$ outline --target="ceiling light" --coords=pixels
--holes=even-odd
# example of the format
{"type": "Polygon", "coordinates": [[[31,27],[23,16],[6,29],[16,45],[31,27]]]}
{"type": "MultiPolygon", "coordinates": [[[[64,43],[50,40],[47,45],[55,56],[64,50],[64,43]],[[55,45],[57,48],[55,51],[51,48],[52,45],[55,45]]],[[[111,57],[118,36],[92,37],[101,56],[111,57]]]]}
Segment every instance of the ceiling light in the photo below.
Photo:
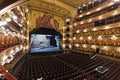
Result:
{"type": "Polygon", "coordinates": [[[80,24],[83,24],[83,21],[81,21],[80,24]]]}
{"type": "Polygon", "coordinates": [[[69,22],[70,20],[71,19],[66,19],[66,22],[69,22]]]}
{"type": "Polygon", "coordinates": [[[87,29],[84,29],[83,32],[87,32],[87,29]]]}
{"type": "Polygon", "coordinates": [[[120,1],[120,0],[113,0],[116,2],[120,1]]]}
{"type": "Polygon", "coordinates": [[[17,24],[21,27],[22,27],[22,24],[17,24]]]}
{"type": "Polygon", "coordinates": [[[77,23],[74,23],[74,26],[77,26],[77,23]]]}
{"type": "Polygon", "coordinates": [[[114,4],[114,2],[111,2],[111,4],[110,2],[108,6],[110,6],[114,4]]]}
{"type": "Polygon", "coordinates": [[[80,9],[82,7],[77,7],[80,9]]]}
{"type": "Polygon", "coordinates": [[[88,22],[91,22],[92,20],[93,19],[89,19],[88,22]]]}
{"type": "Polygon", "coordinates": [[[69,38],[70,41],[73,39],[69,38]]]}
{"type": "Polygon", "coordinates": [[[12,21],[11,20],[11,18],[6,18],[5,20],[8,22],[12,21]]]}
{"type": "Polygon", "coordinates": [[[104,50],[108,50],[108,47],[106,46],[103,47],[104,50]]]}
{"type": "Polygon", "coordinates": [[[83,15],[78,16],[81,17],[83,17],[83,15]]]}
{"type": "Polygon", "coordinates": [[[107,26],[103,29],[109,29],[111,27],[107,26]]]}
{"type": "Polygon", "coordinates": [[[13,15],[12,18],[14,19],[18,19],[17,16],[13,15]]]}
{"type": "Polygon", "coordinates": [[[29,11],[27,7],[25,11],[26,12],[28,12],[29,11]]]}
{"type": "Polygon", "coordinates": [[[79,47],[79,44],[74,45],[77,47],[79,47]]]}
{"type": "Polygon", "coordinates": [[[5,31],[5,27],[2,26],[1,28],[4,32],[5,31]]]}
{"type": "Polygon", "coordinates": [[[92,45],[91,48],[96,49],[96,45],[92,45]]]}
{"type": "Polygon", "coordinates": [[[84,4],[83,6],[85,7],[87,5],[84,4]]]}
{"type": "Polygon", "coordinates": [[[111,38],[112,40],[116,40],[118,38],[114,35],[112,35],[111,38]]]}
{"type": "Polygon", "coordinates": [[[92,2],[89,2],[90,5],[92,2]]]}
{"type": "Polygon", "coordinates": [[[98,8],[95,10],[98,11],[102,9],[98,8]]]}
{"type": "Polygon", "coordinates": [[[97,29],[95,28],[93,28],[93,31],[97,31],[97,29]]]}
{"type": "Polygon", "coordinates": [[[0,21],[0,25],[6,25],[8,23],[5,21],[0,21]]]}
{"type": "Polygon", "coordinates": [[[98,36],[98,39],[101,40],[102,38],[102,36],[98,36]]]}
{"type": "Polygon", "coordinates": [[[82,37],[78,38],[81,40],[84,38],[82,37]]]}
{"type": "Polygon", "coordinates": [[[67,39],[63,38],[63,42],[64,41],[67,39]]]}
{"type": "Polygon", "coordinates": [[[81,30],[77,30],[76,33],[79,33],[80,31],[81,30]]]}
{"type": "Polygon", "coordinates": [[[85,44],[83,44],[83,47],[86,48],[88,46],[85,44]]]}
{"type": "Polygon", "coordinates": [[[86,14],[89,15],[91,13],[89,12],[86,14]]]}
{"type": "Polygon", "coordinates": [[[88,40],[91,40],[93,38],[90,36],[88,36],[88,40]]]}
{"type": "Polygon", "coordinates": [[[82,10],[78,11],[81,13],[82,13],[82,10]]]}
{"type": "Polygon", "coordinates": [[[99,16],[99,19],[102,19],[102,16],[99,16]]]}
{"type": "Polygon", "coordinates": [[[77,39],[75,38],[77,37],[73,37],[73,40],[77,39]]]}
{"type": "Polygon", "coordinates": [[[68,26],[71,28],[72,26],[73,25],[68,26]]]}
{"type": "Polygon", "coordinates": [[[69,45],[70,50],[72,47],[72,45],[69,45]]]}
{"type": "Polygon", "coordinates": [[[112,13],[113,16],[118,14],[117,10],[116,12],[115,10],[113,14],[112,13]]]}

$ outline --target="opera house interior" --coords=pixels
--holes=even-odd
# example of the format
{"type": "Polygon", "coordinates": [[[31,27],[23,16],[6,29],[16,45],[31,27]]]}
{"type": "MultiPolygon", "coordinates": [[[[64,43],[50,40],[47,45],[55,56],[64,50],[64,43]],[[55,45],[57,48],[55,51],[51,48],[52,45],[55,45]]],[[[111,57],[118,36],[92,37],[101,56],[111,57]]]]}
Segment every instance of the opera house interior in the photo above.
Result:
{"type": "Polygon", "coordinates": [[[120,80],[120,22],[120,0],[0,0],[0,80],[120,80]]]}

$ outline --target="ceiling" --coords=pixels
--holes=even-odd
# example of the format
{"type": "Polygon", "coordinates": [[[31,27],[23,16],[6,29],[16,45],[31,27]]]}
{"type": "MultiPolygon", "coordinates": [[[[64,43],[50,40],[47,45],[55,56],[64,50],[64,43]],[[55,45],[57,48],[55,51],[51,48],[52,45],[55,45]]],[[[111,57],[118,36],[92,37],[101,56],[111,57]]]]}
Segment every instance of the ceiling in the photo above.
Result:
{"type": "Polygon", "coordinates": [[[47,12],[61,17],[66,18],[70,18],[75,16],[77,11],[77,8],[82,4],[84,3],[82,2],[87,2],[85,1],[89,2],[89,0],[30,0],[28,4],[28,8],[31,10],[37,10],[43,12],[47,12]]]}
{"type": "Polygon", "coordinates": [[[0,10],[13,3],[19,0],[0,0],[0,10]]]}
{"type": "Polygon", "coordinates": [[[87,1],[90,1],[88,0],[58,0],[65,3],[73,7],[78,8],[80,4],[81,6],[81,3],[83,3],[87,1]]]}
{"type": "MultiPolygon", "coordinates": [[[[75,17],[77,14],[77,10],[79,6],[82,6],[90,1],[93,1],[91,0],[0,0],[0,9],[1,11],[6,7],[10,5],[16,3],[14,2],[19,2],[23,3],[20,1],[27,1],[26,5],[25,3],[25,8],[26,8],[30,11],[34,10],[34,11],[46,13],[46,12],[62,18],[63,20],[59,19],[61,18],[56,19],[59,23],[60,25],[61,23],[60,28],[61,30],[64,25],[63,19],[64,21],[64,19],[68,18],[72,18],[71,19],[75,17]]],[[[32,19],[32,14],[30,14],[30,18],[29,21],[32,21],[30,22],[34,24],[30,24],[30,27],[32,27],[31,29],[35,27],[36,26],[35,23],[36,25],[35,19],[32,19]]],[[[36,18],[41,15],[37,14],[33,14],[34,18],[36,18]]],[[[15,4],[14,6],[16,6],[15,4]]]]}
{"type": "MultiPolygon", "coordinates": [[[[77,9],[78,7],[84,3],[91,1],[92,0],[29,0],[28,5],[27,7],[31,10],[35,10],[43,12],[47,12],[53,14],[64,18],[73,17],[76,15],[77,9]]],[[[13,3],[17,1],[20,1],[18,0],[0,0],[0,10],[13,3]]]]}

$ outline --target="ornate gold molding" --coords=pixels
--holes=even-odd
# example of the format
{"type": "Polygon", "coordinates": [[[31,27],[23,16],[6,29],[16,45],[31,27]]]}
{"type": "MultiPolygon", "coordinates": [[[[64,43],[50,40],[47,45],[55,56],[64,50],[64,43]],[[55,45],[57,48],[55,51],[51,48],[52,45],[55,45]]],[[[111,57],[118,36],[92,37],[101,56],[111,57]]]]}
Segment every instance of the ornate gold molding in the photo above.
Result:
{"type": "MultiPolygon", "coordinates": [[[[58,6],[44,1],[36,0],[31,0],[30,2],[29,0],[29,4],[28,8],[31,10],[35,10],[43,12],[47,12],[51,14],[53,14],[57,16],[59,16],[63,18],[71,17],[71,13],[67,10],[58,6]]],[[[63,4],[63,6],[64,6],[64,5],[63,4]]]]}

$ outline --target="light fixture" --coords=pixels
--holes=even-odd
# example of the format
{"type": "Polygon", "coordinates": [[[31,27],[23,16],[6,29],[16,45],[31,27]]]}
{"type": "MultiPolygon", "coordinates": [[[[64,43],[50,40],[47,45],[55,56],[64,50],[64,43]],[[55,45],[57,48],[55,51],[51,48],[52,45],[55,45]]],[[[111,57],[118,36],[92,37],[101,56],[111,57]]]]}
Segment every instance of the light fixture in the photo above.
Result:
{"type": "Polygon", "coordinates": [[[113,16],[118,14],[117,10],[116,12],[115,10],[113,14],[112,13],[113,16]]]}
{"type": "Polygon", "coordinates": [[[81,13],[82,13],[82,10],[78,11],[81,13]]]}
{"type": "Polygon", "coordinates": [[[8,22],[12,21],[11,20],[11,18],[6,18],[5,20],[8,22]]]}
{"type": "Polygon", "coordinates": [[[27,41],[29,38],[30,37],[26,37],[27,41]]]}
{"type": "Polygon", "coordinates": [[[83,40],[83,37],[78,38],[81,40],[83,40]]]}
{"type": "Polygon", "coordinates": [[[116,40],[118,38],[114,35],[112,35],[111,38],[112,40],[116,40]]]}
{"type": "Polygon", "coordinates": [[[17,16],[13,15],[12,18],[16,20],[17,18],[18,20],[17,16]]]}
{"type": "Polygon", "coordinates": [[[83,15],[79,15],[79,17],[83,17],[83,15]]]}
{"type": "Polygon", "coordinates": [[[83,24],[83,21],[81,21],[80,24],[83,24]]]}
{"type": "Polygon", "coordinates": [[[19,23],[20,24],[18,24],[21,28],[23,25],[19,23]]]}
{"type": "Polygon", "coordinates": [[[4,35],[7,36],[9,34],[5,31],[4,30],[4,35]]]}
{"type": "Polygon", "coordinates": [[[2,25],[1,28],[4,32],[5,30],[5,29],[2,25]]]}
{"type": "Polygon", "coordinates": [[[0,25],[6,25],[8,23],[5,21],[0,21],[0,25]]]}
{"type": "Polygon", "coordinates": [[[95,28],[93,28],[93,31],[97,31],[97,29],[95,28]]]}
{"type": "Polygon", "coordinates": [[[108,50],[108,47],[106,46],[103,47],[104,50],[108,50]]]}
{"type": "Polygon", "coordinates": [[[20,11],[21,10],[19,5],[18,7],[17,5],[17,9],[20,11]]]}
{"type": "Polygon", "coordinates": [[[25,11],[26,12],[28,12],[29,11],[27,7],[25,11]]]}
{"type": "Polygon", "coordinates": [[[79,47],[79,44],[74,45],[77,47],[79,47]]]}
{"type": "Polygon", "coordinates": [[[116,2],[110,2],[108,6],[110,6],[114,4],[116,2]]]}
{"type": "Polygon", "coordinates": [[[70,20],[69,18],[64,21],[68,22],[70,21],[70,20]]]}
{"type": "Polygon", "coordinates": [[[67,45],[63,44],[63,48],[65,48],[65,46],[67,45]]]}
{"type": "Polygon", "coordinates": [[[87,5],[84,4],[83,6],[85,7],[87,5]]]}
{"type": "Polygon", "coordinates": [[[79,9],[81,9],[80,5],[78,8],[79,9]]]}
{"type": "Polygon", "coordinates": [[[87,29],[84,29],[83,32],[87,32],[87,29]]]}
{"type": "Polygon", "coordinates": [[[88,46],[85,44],[83,44],[83,47],[86,48],[88,46]]]}
{"type": "Polygon", "coordinates": [[[89,2],[90,5],[92,2],[89,2]]]}
{"type": "Polygon", "coordinates": [[[117,50],[117,52],[120,52],[120,47],[118,47],[117,50]]]}
{"type": "Polygon", "coordinates": [[[96,49],[96,45],[92,45],[91,48],[96,49]]]}
{"type": "Polygon", "coordinates": [[[91,13],[89,12],[86,14],[89,15],[91,13]]]}
{"type": "Polygon", "coordinates": [[[111,27],[107,26],[103,29],[111,29],[109,28],[111,27]]]}
{"type": "Polygon", "coordinates": [[[99,19],[102,19],[102,16],[99,16],[99,19]]]}
{"type": "Polygon", "coordinates": [[[77,37],[73,37],[73,40],[77,39],[75,38],[77,37]]]}
{"type": "Polygon", "coordinates": [[[2,75],[4,74],[0,73],[0,77],[4,76],[2,75]]]}
{"type": "Polygon", "coordinates": [[[88,22],[91,22],[92,20],[93,19],[89,19],[88,22]]]}
{"type": "Polygon", "coordinates": [[[69,38],[70,41],[73,39],[69,38]]]}
{"type": "Polygon", "coordinates": [[[90,36],[88,36],[88,40],[91,40],[93,38],[90,36]]]}
{"type": "Polygon", "coordinates": [[[29,21],[27,21],[27,24],[29,24],[29,21]]]}
{"type": "Polygon", "coordinates": [[[102,10],[101,9],[101,8],[97,8],[96,11],[102,10]]]}
{"type": "Polygon", "coordinates": [[[77,30],[76,33],[79,33],[80,31],[81,30],[77,30]]]}
{"type": "Polygon", "coordinates": [[[98,35],[98,39],[101,40],[102,38],[101,34],[99,37],[98,35]]]}
{"type": "Polygon", "coordinates": [[[120,0],[114,0],[114,2],[116,2],[120,1],[120,0]]]}
{"type": "Polygon", "coordinates": [[[8,70],[5,71],[8,72],[8,70]]]}
{"type": "Polygon", "coordinates": [[[74,23],[74,26],[77,26],[77,23],[74,23]]]}
{"type": "Polygon", "coordinates": [[[72,47],[69,43],[69,47],[71,50],[72,47]]]}
{"type": "Polygon", "coordinates": [[[68,26],[71,28],[72,26],[73,25],[68,26]]]}

